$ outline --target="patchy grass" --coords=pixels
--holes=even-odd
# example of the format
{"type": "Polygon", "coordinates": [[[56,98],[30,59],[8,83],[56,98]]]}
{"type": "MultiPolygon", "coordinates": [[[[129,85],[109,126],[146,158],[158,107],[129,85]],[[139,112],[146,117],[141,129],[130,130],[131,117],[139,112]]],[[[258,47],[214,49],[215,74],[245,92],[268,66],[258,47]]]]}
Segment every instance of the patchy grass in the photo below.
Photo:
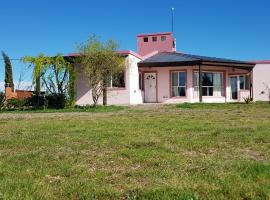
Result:
{"type": "Polygon", "coordinates": [[[191,104],[127,107],[120,112],[64,113],[60,116],[52,113],[28,114],[32,117],[15,114],[11,121],[10,114],[0,117],[0,199],[102,199],[266,199],[270,199],[270,105],[261,103],[248,105],[242,104],[191,104]]]}

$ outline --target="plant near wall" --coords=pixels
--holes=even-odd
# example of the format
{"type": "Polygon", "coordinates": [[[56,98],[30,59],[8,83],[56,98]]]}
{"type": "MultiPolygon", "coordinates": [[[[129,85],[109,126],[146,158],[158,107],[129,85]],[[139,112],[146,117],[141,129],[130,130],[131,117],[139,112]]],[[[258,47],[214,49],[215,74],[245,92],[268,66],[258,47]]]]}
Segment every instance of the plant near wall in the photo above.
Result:
{"type": "Polygon", "coordinates": [[[86,42],[78,46],[78,49],[80,53],[80,57],[79,62],[81,69],[87,80],[87,82],[91,90],[92,94],[92,98],[95,106],[96,106],[101,95],[103,95],[103,105],[107,105],[107,85],[111,82],[112,78],[122,73],[125,69],[125,59],[116,53],[118,46],[116,42],[112,40],[108,40],[107,42],[102,42],[95,36],[91,36],[86,42]]]}
{"type": "Polygon", "coordinates": [[[7,54],[6,55],[4,51],[2,51],[2,54],[5,65],[5,87],[11,87],[12,89],[13,92],[14,90],[13,75],[11,62],[10,59],[7,54]]]}
{"type": "Polygon", "coordinates": [[[73,81],[74,82],[73,68],[70,62],[68,61],[60,54],[54,57],[45,56],[42,54],[36,57],[25,57],[21,60],[25,63],[28,63],[33,69],[33,84],[35,85],[36,91],[37,96],[40,96],[40,92],[41,88],[45,88],[51,98],[52,95],[56,97],[54,99],[60,101],[55,104],[55,101],[52,107],[61,108],[65,107],[65,103],[68,98],[70,100],[69,92],[71,83],[74,87],[73,81]]]}

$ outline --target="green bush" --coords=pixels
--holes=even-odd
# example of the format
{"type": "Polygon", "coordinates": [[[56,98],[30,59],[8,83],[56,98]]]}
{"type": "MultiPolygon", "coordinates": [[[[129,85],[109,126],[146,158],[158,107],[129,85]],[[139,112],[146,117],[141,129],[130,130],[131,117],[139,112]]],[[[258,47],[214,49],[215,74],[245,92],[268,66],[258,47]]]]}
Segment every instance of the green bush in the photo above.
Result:
{"type": "Polygon", "coordinates": [[[47,102],[44,96],[40,95],[35,95],[31,96],[31,97],[27,99],[27,105],[28,107],[41,108],[46,108],[47,106],[47,102]]]}
{"type": "Polygon", "coordinates": [[[4,93],[2,92],[0,92],[0,110],[4,110],[6,107],[6,98],[4,93]]]}
{"type": "Polygon", "coordinates": [[[27,99],[21,99],[11,98],[13,99],[8,99],[7,102],[7,107],[10,109],[24,109],[27,105],[27,99]]]}
{"type": "Polygon", "coordinates": [[[55,94],[50,94],[46,96],[47,106],[49,108],[60,109],[65,108],[66,104],[66,99],[65,95],[55,94]]]}

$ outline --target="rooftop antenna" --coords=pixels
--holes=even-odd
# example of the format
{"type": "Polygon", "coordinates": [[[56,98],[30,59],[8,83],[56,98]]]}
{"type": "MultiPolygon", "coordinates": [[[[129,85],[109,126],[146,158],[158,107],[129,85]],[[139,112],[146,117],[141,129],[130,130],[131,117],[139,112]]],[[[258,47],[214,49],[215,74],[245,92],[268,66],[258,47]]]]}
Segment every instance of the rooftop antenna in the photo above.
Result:
{"type": "Polygon", "coordinates": [[[172,24],[171,23],[172,26],[172,34],[174,31],[174,7],[171,8],[171,12],[172,24]]]}

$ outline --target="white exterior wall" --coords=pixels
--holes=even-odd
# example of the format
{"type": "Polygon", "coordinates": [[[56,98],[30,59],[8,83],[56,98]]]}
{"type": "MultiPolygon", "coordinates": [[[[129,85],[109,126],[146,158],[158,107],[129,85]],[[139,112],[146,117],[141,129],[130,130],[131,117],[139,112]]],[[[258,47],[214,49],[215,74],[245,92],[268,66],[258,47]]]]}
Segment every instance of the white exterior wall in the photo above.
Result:
{"type": "MultiPolygon", "coordinates": [[[[137,63],[141,60],[130,54],[126,57],[125,83],[125,88],[108,88],[107,95],[107,101],[108,105],[121,105],[138,104],[142,103],[142,97],[141,92],[139,89],[139,76],[137,64],[137,63]]],[[[90,88],[87,84],[87,81],[83,73],[78,72],[77,74],[76,81],[76,92],[75,90],[76,98],[76,105],[89,105],[93,104],[93,102],[90,88]]],[[[98,104],[102,104],[102,95],[99,99],[98,104]]]]}
{"type": "Polygon", "coordinates": [[[253,93],[254,101],[269,101],[270,85],[270,64],[256,64],[256,65],[253,70],[253,93]]]}

